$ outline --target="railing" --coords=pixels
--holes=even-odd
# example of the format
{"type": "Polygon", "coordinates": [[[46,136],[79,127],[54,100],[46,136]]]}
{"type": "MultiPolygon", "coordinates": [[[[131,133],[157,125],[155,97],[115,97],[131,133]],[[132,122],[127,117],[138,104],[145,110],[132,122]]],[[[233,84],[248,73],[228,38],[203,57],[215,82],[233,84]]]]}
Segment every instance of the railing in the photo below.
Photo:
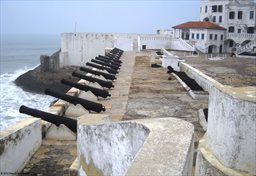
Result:
{"type": "Polygon", "coordinates": [[[236,48],[236,54],[242,54],[240,53],[251,51],[253,48],[254,45],[256,48],[256,39],[254,39],[254,40],[250,42],[243,46],[239,47],[236,48]]]}
{"type": "Polygon", "coordinates": [[[256,39],[256,34],[245,34],[231,33],[227,33],[226,37],[227,39],[231,38],[235,38],[250,39],[251,40],[256,39]]]}
{"type": "Polygon", "coordinates": [[[195,50],[194,46],[190,45],[189,43],[184,40],[180,38],[178,38],[181,44],[185,49],[186,47],[186,50],[191,51],[195,51],[195,50]]]}

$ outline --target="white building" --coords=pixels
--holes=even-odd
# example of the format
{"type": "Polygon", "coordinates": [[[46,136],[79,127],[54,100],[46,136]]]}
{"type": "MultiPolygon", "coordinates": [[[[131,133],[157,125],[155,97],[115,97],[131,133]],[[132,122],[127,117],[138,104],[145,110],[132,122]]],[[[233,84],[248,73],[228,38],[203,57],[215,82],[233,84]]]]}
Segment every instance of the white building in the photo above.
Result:
{"type": "Polygon", "coordinates": [[[180,38],[184,40],[190,44],[190,45],[195,47],[198,50],[203,53],[223,53],[224,38],[226,31],[226,29],[216,24],[210,22],[196,21],[192,21],[194,22],[189,22],[180,24],[173,27],[175,31],[175,36],[176,38],[180,38]]]}
{"type": "Polygon", "coordinates": [[[226,52],[231,52],[233,48],[237,47],[237,49],[243,49],[241,48],[251,42],[251,47],[247,48],[252,50],[252,46],[256,46],[256,5],[255,1],[251,0],[201,0],[200,11],[200,21],[209,21],[217,24],[227,29],[224,42],[224,47],[226,52]]]}
{"type": "Polygon", "coordinates": [[[201,0],[200,13],[200,21],[194,22],[189,22],[174,26],[174,38],[181,38],[184,40],[196,49],[204,53],[220,53],[224,52],[231,53],[236,51],[237,54],[254,51],[256,50],[256,3],[252,0],[201,0]]]}

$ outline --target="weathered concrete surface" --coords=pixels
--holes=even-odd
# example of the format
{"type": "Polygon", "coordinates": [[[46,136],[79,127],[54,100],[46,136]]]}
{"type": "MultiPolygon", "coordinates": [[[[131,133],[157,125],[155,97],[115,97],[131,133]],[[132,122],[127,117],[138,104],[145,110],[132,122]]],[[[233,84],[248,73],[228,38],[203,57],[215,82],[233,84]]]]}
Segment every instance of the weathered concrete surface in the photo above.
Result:
{"type": "Polygon", "coordinates": [[[125,114],[128,100],[129,93],[132,82],[132,77],[135,61],[135,57],[136,53],[134,52],[124,52],[121,59],[123,63],[119,73],[117,76],[117,79],[114,84],[114,89],[110,91],[111,97],[110,101],[108,102],[111,104],[111,108],[110,112],[112,119],[112,120],[117,121],[121,120],[125,114]]]}
{"type": "Polygon", "coordinates": [[[161,68],[150,68],[150,59],[147,53],[139,53],[136,58],[131,87],[130,90],[126,113],[123,120],[138,119],[145,118],[172,117],[176,117],[185,120],[194,124],[195,128],[195,141],[199,141],[199,139],[203,136],[204,132],[198,120],[198,110],[201,108],[206,108],[208,105],[206,100],[194,100],[189,96],[188,96],[186,91],[179,82],[174,76],[166,73],[167,69],[161,68]]]}
{"type": "Polygon", "coordinates": [[[232,57],[228,57],[223,60],[213,61],[209,60],[203,56],[201,57],[196,57],[186,58],[181,54],[180,53],[180,57],[185,59],[188,64],[198,69],[207,75],[219,82],[225,85],[228,85],[236,87],[251,86],[256,86],[256,60],[254,59],[242,58],[232,57]]]}
{"type": "Polygon", "coordinates": [[[225,86],[221,88],[217,87],[210,92],[209,107],[208,118],[207,137],[207,141],[210,149],[213,153],[225,166],[238,170],[250,173],[250,174],[255,175],[256,173],[255,162],[256,164],[256,134],[255,136],[256,128],[256,87],[238,88],[233,89],[225,86]]]}
{"type": "Polygon", "coordinates": [[[41,135],[41,120],[33,118],[29,118],[20,122],[13,126],[8,128],[0,133],[0,175],[11,175],[16,174],[21,171],[28,161],[37,150],[41,144],[42,140],[41,135]]]}
{"type": "Polygon", "coordinates": [[[243,172],[232,169],[224,165],[214,156],[212,152],[209,148],[207,143],[207,139],[205,136],[204,138],[200,140],[198,148],[197,156],[196,167],[195,175],[198,176],[212,175],[217,176],[248,176],[251,175],[246,172],[243,172]]]}
{"type": "Polygon", "coordinates": [[[115,123],[103,123],[102,118],[98,119],[102,122],[96,125],[92,122],[81,118],[78,124],[78,155],[80,166],[79,175],[86,173],[88,175],[146,175],[191,175],[192,171],[193,155],[193,138],[194,128],[192,124],[175,118],[149,119],[144,119],[115,123]]]}
{"type": "Polygon", "coordinates": [[[43,143],[37,151],[30,161],[23,170],[21,174],[28,175],[48,175],[53,176],[68,175],[69,173],[69,168],[75,159],[76,157],[76,141],[64,141],[48,140],[44,140],[43,143]]]}
{"type": "Polygon", "coordinates": [[[132,164],[125,175],[135,175],[139,173],[141,175],[192,175],[193,156],[194,150],[194,142],[193,140],[194,128],[192,124],[176,118],[163,118],[161,119],[146,119],[134,120],[138,123],[141,123],[149,129],[150,133],[142,147],[136,155],[132,164]]]}
{"type": "Polygon", "coordinates": [[[101,173],[104,175],[122,175],[127,169],[131,163],[135,155],[142,145],[149,132],[147,128],[140,124],[125,122],[127,123],[109,123],[98,125],[87,125],[79,124],[78,129],[78,156],[82,170],[84,170],[87,175],[94,175],[94,173],[101,173]]]}

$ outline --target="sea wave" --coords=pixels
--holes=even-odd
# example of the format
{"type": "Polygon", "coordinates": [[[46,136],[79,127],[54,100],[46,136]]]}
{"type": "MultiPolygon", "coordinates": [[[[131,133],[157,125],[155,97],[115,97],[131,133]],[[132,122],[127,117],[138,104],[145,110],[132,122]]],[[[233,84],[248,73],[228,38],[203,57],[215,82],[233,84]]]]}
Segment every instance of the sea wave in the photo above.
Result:
{"type": "Polygon", "coordinates": [[[0,98],[0,131],[1,131],[14,124],[30,116],[23,114],[19,114],[19,106],[24,105],[41,110],[47,110],[51,102],[54,101],[54,98],[49,96],[40,94],[32,93],[24,91],[19,87],[15,85],[14,81],[15,81],[17,77],[28,71],[37,67],[38,65],[33,68],[18,70],[13,73],[5,73],[0,75],[0,93],[1,91],[0,98]]]}

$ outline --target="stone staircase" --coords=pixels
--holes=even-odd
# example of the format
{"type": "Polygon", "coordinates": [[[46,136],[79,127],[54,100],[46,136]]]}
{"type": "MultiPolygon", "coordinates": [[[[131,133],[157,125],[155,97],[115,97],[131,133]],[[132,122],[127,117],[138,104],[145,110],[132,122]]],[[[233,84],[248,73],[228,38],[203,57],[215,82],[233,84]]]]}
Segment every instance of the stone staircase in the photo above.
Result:
{"type": "Polygon", "coordinates": [[[243,46],[238,47],[236,50],[236,54],[238,55],[244,52],[251,52],[252,51],[255,46],[256,48],[256,39],[253,40],[245,45],[243,46]]]}
{"type": "Polygon", "coordinates": [[[186,41],[180,38],[175,38],[173,39],[172,40],[172,49],[176,50],[187,51],[195,51],[195,49],[193,45],[191,45],[186,41]]]}

